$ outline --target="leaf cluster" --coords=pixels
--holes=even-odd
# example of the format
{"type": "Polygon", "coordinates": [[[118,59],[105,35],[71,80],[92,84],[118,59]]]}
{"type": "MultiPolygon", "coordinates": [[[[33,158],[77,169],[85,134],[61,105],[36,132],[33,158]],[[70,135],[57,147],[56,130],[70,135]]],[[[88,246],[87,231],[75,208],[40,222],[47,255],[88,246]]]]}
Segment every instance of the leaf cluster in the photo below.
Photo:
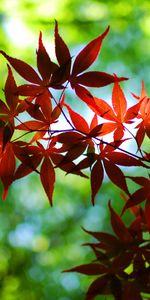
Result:
{"type": "Polygon", "coordinates": [[[50,203],[52,206],[56,177],[55,170],[60,169],[67,174],[71,173],[84,178],[89,178],[91,187],[91,201],[94,206],[96,196],[102,185],[106,173],[111,182],[120,189],[126,202],[123,209],[122,214],[129,208],[135,213],[135,220],[127,229],[123,223],[121,217],[117,215],[109,202],[109,207],[112,227],[117,237],[104,233],[90,233],[98,239],[100,244],[89,244],[96,254],[97,262],[71,269],[88,275],[101,275],[90,287],[87,293],[86,300],[94,299],[95,295],[112,293],[116,299],[142,299],[140,293],[143,292],[150,293],[149,286],[149,268],[149,242],[143,238],[144,231],[150,231],[150,216],[149,212],[150,202],[150,184],[148,172],[150,155],[142,149],[145,136],[150,137],[150,100],[146,93],[143,81],[140,97],[133,94],[136,103],[127,109],[128,102],[119,82],[127,80],[127,77],[119,77],[115,74],[110,74],[100,71],[86,71],[94,62],[99,55],[103,42],[109,31],[109,27],[100,35],[87,44],[76,56],[74,61],[68,47],[60,35],[58,29],[58,23],[55,22],[54,34],[56,62],[52,61],[43,43],[42,35],[40,31],[37,52],[36,50],[37,72],[32,66],[21,60],[10,56],[0,49],[0,52],[8,62],[8,74],[4,89],[4,99],[0,101],[0,176],[3,186],[3,201],[7,196],[8,189],[13,182],[34,172],[39,176],[43,187],[50,203]],[[69,87],[77,96],[76,102],[82,101],[93,115],[91,122],[73,109],[67,102],[65,96],[69,87]],[[95,97],[88,88],[100,88],[113,83],[112,94],[112,106],[106,100],[95,97]],[[142,169],[148,175],[134,177],[125,174],[122,167],[136,167],[142,169]],[[130,152],[121,146],[126,145],[129,140],[134,141],[136,146],[136,152],[130,152]],[[11,67],[26,81],[23,85],[17,85],[11,67]],[[128,178],[140,186],[132,193],[129,188],[128,178]],[[132,263],[134,271],[129,275],[125,270],[132,263]],[[63,117],[68,127],[62,128],[61,121],[63,117]],[[59,92],[58,100],[54,95],[53,90],[59,92]],[[139,274],[143,278],[140,285],[138,278],[139,274]],[[14,136],[21,130],[19,137],[14,136]],[[28,137],[27,141],[23,140],[24,136],[28,137]],[[108,137],[111,133],[110,141],[108,143],[108,137]],[[140,208],[141,202],[144,208],[140,208]],[[128,132],[129,138],[125,137],[128,132]]]}

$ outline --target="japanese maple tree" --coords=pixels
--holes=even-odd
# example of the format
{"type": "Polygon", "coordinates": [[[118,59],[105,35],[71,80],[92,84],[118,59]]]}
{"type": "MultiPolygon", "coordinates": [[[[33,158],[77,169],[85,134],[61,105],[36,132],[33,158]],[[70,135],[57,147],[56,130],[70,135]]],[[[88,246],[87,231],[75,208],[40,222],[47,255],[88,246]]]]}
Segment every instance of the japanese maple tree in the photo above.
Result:
{"type": "Polygon", "coordinates": [[[13,182],[34,172],[38,175],[51,206],[53,202],[53,195],[56,178],[56,169],[60,169],[67,174],[71,173],[89,179],[91,188],[91,201],[94,206],[96,194],[100,191],[106,173],[110,181],[120,189],[120,200],[116,199],[121,205],[125,201],[121,215],[117,214],[109,201],[110,222],[114,234],[103,232],[95,232],[84,230],[99,241],[86,244],[93,250],[96,258],[90,263],[74,267],[65,272],[78,272],[88,275],[96,275],[86,294],[85,299],[91,300],[100,295],[107,295],[112,294],[116,300],[132,299],[137,300],[143,299],[144,292],[150,295],[150,242],[149,238],[150,226],[150,191],[149,166],[150,154],[144,150],[144,139],[150,137],[150,99],[147,95],[143,81],[140,95],[138,96],[133,93],[134,105],[127,107],[129,103],[121,86],[121,82],[127,80],[126,76],[119,77],[115,74],[111,74],[101,71],[87,71],[97,58],[100,52],[103,42],[109,31],[109,27],[100,35],[90,42],[73,58],[68,47],[60,35],[57,22],[55,22],[54,34],[56,61],[52,61],[43,43],[42,33],[39,34],[38,48],[36,52],[37,70],[24,61],[13,57],[0,50],[1,55],[8,61],[8,74],[4,88],[4,99],[0,100],[0,178],[3,185],[2,199],[6,200],[9,187],[13,182]],[[100,88],[112,84],[112,102],[111,106],[106,100],[95,97],[89,88],[100,88]],[[77,111],[79,101],[83,101],[87,108],[94,115],[90,121],[77,111]],[[135,218],[129,226],[124,225],[122,217],[126,210],[130,210],[135,218]],[[76,103],[76,110],[74,110],[66,99],[66,95],[69,88],[73,90],[76,103]],[[20,85],[16,84],[13,68],[24,80],[24,84],[20,85]],[[127,171],[129,167],[139,168],[140,176],[133,176],[127,171]],[[132,140],[135,144],[135,151],[126,151],[126,144],[132,140]],[[138,188],[134,191],[130,191],[129,184],[132,180],[138,188]],[[68,127],[62,128],[61,123],[62,116],[68,127]],[[53,90],[58,90],[59,97],[54,96],[53,90]]]}

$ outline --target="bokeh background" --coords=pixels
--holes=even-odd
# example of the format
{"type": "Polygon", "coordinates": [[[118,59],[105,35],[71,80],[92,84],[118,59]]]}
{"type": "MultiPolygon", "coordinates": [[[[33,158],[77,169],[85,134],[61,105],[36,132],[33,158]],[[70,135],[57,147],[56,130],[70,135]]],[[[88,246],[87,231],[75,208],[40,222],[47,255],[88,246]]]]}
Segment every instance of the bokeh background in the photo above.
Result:
{"type": "MultiPolygon", "coordinates": [[[[90,187],[88,181],[71,175],[65,176],[62,172],[57,172],[57,182],[54,197],[54,205],[51,209],[38,179],[34,174],[18,182],[14,183],[9,192],[6,203],[0,201],[0,300],[7,300],[80,300],[84,299],[85,291],[92,279],[85,276],[72,273],[62,273],[63,270],[90,261],[94,257],[87,247],[80,246],[92,239],[82,230],[81,226],[91,230],[111,231],[107,206],[108,199],[112,199],[115,208],[120,212],[119,190],[106,180],[98,196],[94,208],[90,202],[90,187]]],[[[150,92],[150,74],[149,70],[150,50],[150,2],[145,0],[141,1],[89,0],[0,0],[0,48],[12,56],[22,59],[36,67],[35,53],[38,42],[38,36],[41,29],[43,33],[44,42],[52,58],[54,53],[53,33],[55,18],[59,23],[60,33],[70,48],[73,55],[88,42],[104,31],[106,27],[110,24],[111,30],[103,45],[100,57],[94,66],[98,70],[113,73],[131,78],[123,85],[128,99],[132,101],[131,92],[140,94],[141,80],[144,79],[147,91],[150,92]]],[[[6,61],[0,56],[0,95],[3,100],[3,89],[7,74],[6,61]]],[[[95,91],[99,97],[110,97],[112,86],[95,91]]],[[[124,217],[127,223],[131,221],[132,215],[125,215],[124,217]]],[[[16,74],[17,83],[22,81],[16,74]]],[[[69,99],[73,105],[75,99],[69,99]]],[[[96,299],[107,299],[102,296],[96,299]]]]}

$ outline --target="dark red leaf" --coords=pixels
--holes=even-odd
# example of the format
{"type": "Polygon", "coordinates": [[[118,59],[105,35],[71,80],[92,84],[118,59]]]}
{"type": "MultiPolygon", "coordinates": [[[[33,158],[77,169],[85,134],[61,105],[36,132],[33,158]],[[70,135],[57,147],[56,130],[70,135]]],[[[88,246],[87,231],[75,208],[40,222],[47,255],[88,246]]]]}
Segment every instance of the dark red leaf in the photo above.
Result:
{"type": "Polygon", "coordinates": [[[11,136],[12,138],[14,132],[14,128],[12,124],[7,122],[8,123],[4,125],[3,130],[3,134],[2,142],[3,144],[2,149],[3,151],[6,145],[11,139],[11,136]]]}
{"type": "Polygon", "coordinates": [[[150,198],[150,189],[148,190],[149,189],[144,189],[143,187],[139,189],[134,192],[130,197],[124,207],[122,213],[123,214],[126,209],[129,208],[130,208],[141,203],[147,199],[148,198],[150,198]]]}
{"type": "Polygon", "coordinates": [[[96,296],[106,294],[110,294],[111,292],[109,288],[109,277],[108,275],[104,275],[104,276],[99,277],[95,280],[93,281],[88,290],[86,296],[85,300],[94,300],[96,296]]]}
{"type": "Polygon", "coordinates": [[[95,197],[99,190],[102,184],[103,179],[104,175],[103,168],[102,164],[100,160],[97,160],[93,167],[92,166],[91,175],[91,185],[92,197],[91,201],[92,199],[92,203],[94,206],[94,203],[95,197]]]}
{"type": "Polygon", "coordinates": [[[83,230],[87,233],[91,235],[101,242],[107,243],[110,244],[118,244],[118,239],[114,236],[108,233],[102,232],[100,232],[90,231],[83,228],[83,230]]]}
{"type": "Polygon", "coordinates": [[[47,82],[47,85],[50,81],[51,75],[58,67],[55,63],[52,62],[43,44],[42,39],[42,32],[40,32],[39,39],[39,46],[37,52],[37,65],[39,72],[41,75],[43,79],[43,80],[47,82]]]}
{"type": "Polygon", "coordinates": [[[126,252],[128,253],[123,252],[121,253],[117,256],[116,256],[112,262],[112,264],[109,271],[113,273],[118,273],[116,272],[120,273],[121,269],[123,271],[125,269],[132,263],[132,261],[134,254],[133,252],[126,252]]]}
{"type": "Polygon", "coordinates": [[[43,93],[44,93],[45,89],[44,87],[38,85],[30,84],[26,84],[19,86],[17,89],[17,91],[18,95],[23,96],[37,96],[43,93]]]}
{"type": "Polygon", "coordinates": [[[8,61],[11,65],[16,71],[16,72],[26,80],[32,83],[39,84],[42,82],[40,78],[33,68],[28,64],[23,61],[12,57],[7,55],[4,51],[1,50],[0,52],[8,61]]]}
{"type": "Polygon", "coordinates": [[[72,161],[79,157],[85,150],[87,146],[86,142],[79,144],[77,144],[73,145],[68,151],[65,156],[65,158],[68,158],[72,161]]]}
{"type": "Polygon", "coordinates": [[[91,41],[88,45],[84,47],[82,51],[78,54],[76,58],[73,66],[72,75],[73,77],[87,69],[96,59],[101,48],[101,47],[103,40],[108,33],[109,29],[109,27],[108,26],[104,33],[95,39],[91,41]]]}
{"type": "Polygon", "coordinates": [[[55,22],[55,51],[57,59],[60,65],[65,65],[67,62],[71,62],[71,59],[70,52],[67,46],[59,34],[58,29],[58,24],[56,20],[55,22]]]}
{"type": "Polygon", "coordinates": [[[47,120],[46,120],[44,115],[43,114],[41,110],[41,108],[38,104],[28,103],[28,108],[27,106],[26,110],[31,117],[39,121],[43,122],[47,122],[47,120]]]}
{"type": "Polygon", "coordinates": [[[146,218],[147,226],[150,233],[150,203],[149,199],[148,199],[145,204],[144,213],[145,211],[145,220],[146,218]]]}
{"type": "Polygon", "coordinates": [[[20,164],[17,169],[14,175],[14,180],[15,180],[19,179],[28,175],[34,171],[36,170],[40,163],[42,159],[42,155],[38,154],[40,155],[34,155],[32,158],[32,168],[30,163],[30,165],[23,163],[20,164]]]}
{"type": "Polygon", "coordinates": [[[105,159],[104,160],[104,166],[107,174],[109,178],[113,183],[119,187],[129,195],[129,193],[128,188],[126,183],[124,174],[123,173],[116,165],[105,159]]]}
{"type": "Polygon", "coordinates": [[[83,135],[77,132],[63,132],[61,133],[57,136],[58,143],[59,142],[65,144],[72,145],[76,143],[78,144],[79,143],[82,141],[83,141],[83,135]]]}
{"type": "Polygon", "coordinates": [[[89,132],[88,136],[93,137],[95,137],[101,134],[102,134],[102,128],[103,124],[100,124],[96,126],[89,132]]]}
{"type": "Polygon", "coordinates": [[[55,172],[51,162],[49,158],[46,156],[43,161],[42,166],[41,164],[40,175],[41,181],[44,189],[48,197],[49,201],[52,207],[52,200],[54,188],[55,180],[55,172]]]}
{"type": "MultiPolygon", "coordinates": [[[[35,103],[37,106],[38,104],[43,114],[45,119],[50,123],[52,122],[52,118],[51,116],[52,110],[52,106],[51,95],[48,90],[45,90],[45,92],[37,97],[35,103]]],[[[29,113],[29,110],[28,111],[29,113]]]]}
{"type": "Polygon", "coordinates": [[[142,144],[145,136],[145,133],[144,122],[141,122],[138,126],[139,129],[138,130],[136,134],[136,139],[139,149],[142,144]]]}
{"type": "MultiPolygon", "coordinates": [[[[32,131],[41,130],[39,129],[43,130],[42,129],[45,131],[46,134],[45,126],[46,126],[43,122],[37,121],[28,121],[26,122],[25,122],[17,126],[16,125],[16,129],[21,130],[30,131],[28,132],[32,131]]],[[[47,129],[48,131],[48,127],[49,127],[47,124],[47,129]]]]}
{"type": "Polygon", "coordinates": [[[68,270],[63,271],[66,272],[77,272],[87,275],[97,275],[106,273],[108,270],[108,268],[102,264],[96,263],[88,263],[90,264],[86,264],[75,267],[68,270]]]}
{"type": "Polygon", "coordinates": [[[94,156],[92,155],[90,156],[89,154],[88,157],[87,157],[80,162],[77,166],[77,169],[81,170],[84,169],[91,167],[95,160],[94,156]]]}
{"type": "Polygon", "coordinates": [[[147,186],[147,189],[149,187],[150,189],[150,179],[145,177],[139,176],[140,177],[136,176],[126,176],[126,178],[128,178],[132,180],[136,183],[142,186],[146,186],[145,187],[147,186]]]}
{"type": "Polygon", "coordinates": [[[78,84],[72,87],[76,90],[75,91],[76,95],[84,102],[85,102],[96,114],[98,110],[99,112],[99,109],[96,104],[94,100],[94,98],[90,92],[85,88],[82,86],[78,84]]]}
{"type": "Polygon", "coordinates": [[[8,75],[5,85],[5,93],[6,101],[9,107],[12,111],[13,112],[15,110],[18,103],[17,88],[17,86],[12,73],[11,69],[8,64],[8,75]]]}
{"type": "Polygon", "coordinates": [[[122,300],[130,299],[131,300],[142,300],[143,298],[140,294],[140,292],[138,288],[135,287],[137,286],[133,283],[129,281],[127,282],[125,282],[124,288],[122,292],[122,300]]]}
{"type": "Polygon", "coordinates": [[[114,231],[114,233],[118,236],[121,241],[125,243],[129,243],[133,241],[133,237],[132,236],[125,225],[124,224],[120,217],[118,216],[111,206],[110,201],[109,202],[109,207],[111,215],[111,221],[112,227],[114,231]]]}
{"type": "Polygon", "coordinates": [[[74,163],[68,158],[65,159],[65,157],[63,155],[55,153],[50,153],[51,158],[53,162],[55,165],[55,167],[57,167],[64,171],[68,174],[70,173],[78,175],[85,178],[88,178],[88,176],[87,176],[83,173],[77,168],[75,163],[74,163]]]}
{"type": "MultiPolygon", "coordinates": [[[[108,85],[117,81],[115,77],[114,76],[104,72],[94,71],[89,71],[91,72],[87,72],[76,77],[76,82],[77,82],[82,85],[84,85],[90,87],[102,87],[108,85]]],[[[118,81],[125,80],[128,78],[121,77],[117,79],[119,80],[118,81]]]]}
{"type": "Polygon", "coordinates": [[[9,142],[6,146],[4,151],[1,157],[0,164],[0,177],[4,187],[3,198],[3,200],[5,200],[7,195],[8,189],[12,182],[13,182],[13,178],[15,170],[16,165],[14,153],[12,148],[12,144],[10,143],[9,142]]]}
{"type": "Polygon", "coordinates": [[[116,152],[118,151],[114,152],[109,152],[107,155],[107,156],[112,163],[123,166],[141,166],[146,167],[142,162],[142,161],[135,158],[124,153],[120,152],[116,152]]]}

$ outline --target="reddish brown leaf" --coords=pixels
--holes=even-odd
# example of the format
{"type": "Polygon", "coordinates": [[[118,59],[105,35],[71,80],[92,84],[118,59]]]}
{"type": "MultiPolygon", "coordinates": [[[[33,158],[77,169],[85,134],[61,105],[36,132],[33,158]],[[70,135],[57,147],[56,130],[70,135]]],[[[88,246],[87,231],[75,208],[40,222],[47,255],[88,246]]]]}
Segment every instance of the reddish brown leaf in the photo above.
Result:
{"type": "Polygon", "coordinates": [[[17,86],[12,73],[11,69],[8,64],[8,75],[5,85],[5,93],[6,101],[8,105],[12,112],[15,110],[18,103],[17,88],[17,86]]]}
{"type": "Polygon", "coordinates": [[[65,158],[68,158],[72,161],[79,157],[85,150],[87,146],[86,142],[84,142],[80,144],[76,144],[71,147],[68,151],[65,156],[65,158]]]}
{"type": "Polygon", "coordinates": [[[129,166],[127,167],[134,166],[141,166],[146,167],[141,160],[135,158],[124,153],[115,151],[116,152],[109,152],[107,155],[107,157],[112,163],[123,166],[129,166]]]}
{"type": "Polygon", "coordinates": [[[42,32],[40,32],[39,39],[39,46],[37,52],[37,65],[39,72],[44,80],[47,82],[47,85],[50,81],[51,74],[59,67],[54,63],[52,62],[43,44],[42,39],[42,32]]]}
{"type": "Polygon", "coordinates": [[[76,89],[75,90],[76,95],[84,102],[92,109],[93,109],[93,111],[97,113],[97,109],[98,109],[96,104],[95,103],[94,99],[92,95],[87,89],[82,86],[78,84],[74,85],[72,88],[76,89]]]}
{"type": "Polygon", "coordinates": [[[50,153],[51,158],[53,162],[55,165],[55,167],[57,167],[64,171],[68,174],[70,173],[78,175],[85,178],[88,178],[88,176],[87,176],[78,169],[75,163],[74,163],[68,158],[65,159],[65,156],[64,156],[60,154],[54,153],[50,153]]]}
{"type": "MultiPolygon", "coordinates": [[[[115,77],[114,76],[104,72],[94,71],[90,71],[92,72],[87,72],[76,77],[76,82],[77,82],[82,85],[84,85],[90,87],[102,87],[108,85],[117,81],[115,77]]],[[[128,78],[121,77],[117,79],[119,80],[118,81],[125,80],[128,78]]]]}
{"type": "Polygon", "coordinates": [[[48,197],[49,201],[52,207],[52,200],[54,188],[55,180],[55,174],[54,169],[50,160],[46,155],[41,166],[40,172],[40,176],[43,187],[48,197]]]}
{"type": "Polygon", "coordinates": [[[0,52],[8,61],[11,65],[16,71],[16,72],[26,80],[32,83],[39,84],[41,84],[41,80],[40,78],[33,68],[28,64],[23,61],[12,57],[7,55],[4,51],[1,50],[0,52]]]}
{"type": "Polygon", "coordinates": [[[114,231],[114,233],[118,236],[121,241],[125,243],[129,243],[133,241],[133,238],[128,230],[121,219],[116,213],[111,206],[110,201],[109,202],[109,207],[111,215],[111,221],[112,227],[114,231]]]}
{"type": "Polygon", "coordinates": [[[145,204],[144,213],[145,211],[145,217],[147,224],[147,226],[150,233],[150,201],[148,198],[145,204]]]}
{"type": "Polygon", "coordinates": [[[101,264],[97,263],[88,263],[90,264],[86,264],[75,267],[68,270],[63,271],[66,272],[77,272],[88,275],[97,275],[106,273],[108,270],[109,269],[105,266],[101,264]]]}
{"type": "Polygon", "coordinates": [[[139,149],[142,144],[145,136],[145,133],[144,122],[142,121],[138,126],[139,129],[138,130],[136,134],[136,139],[139,149]]]}
{"type": "Polygon", "coordinates": [[[29,103],[27,108],[26,109],[26,110],[31,117],[35,119],[40,121],[45,122],[47,121],[41,110],[41,107],[37,104],[29,103]]]}
{"type": "Polygon", "coordinates": [[[102,164],[100,160],[97,160],[93,167],[92,166],[91,175],[91,185],[92,197],[91,199],[93,206],[94,204],[95,197],[100,188],[101,187],[104,175],[103,168],[102,164]]]}
{"type": "Polygon", "coordinates": [[[3,147],[2,145],[2,149],[3,151],[6,145],[11,139],[12,135],[13,137],[14,130],[14,126],[10,123],[7,122],[4,126],[3,129],[3,134],[2,141],[3,147]]]}
{"type": "Polygon", "coordinates": [[[129,208],[130,208],[141,203],[147,199],[149,198],[150,200],[150,189],[144,189],[143,187],[139,189],[134,192],[130,197],[124,207],[122,211],[122,215],[128,207],[129,208]]]}
{"type": "Polygon", "coordinates": [[[93,137],[99,136],[99,135],[103,133],[102,128],[103,124],[100,124],[96,126],[89,132],[88,136],[93,137]]]}
{"type": "Polygon", "coordinates": [[[123,173],[116,165],[105,159],[103,160],[105,169],[107,174],[109,178],[113,183],[119,187],[129,195],[128,187],[127,186],[125,179],[125,177],[123,173]]]}
{"type": "Polygon", "coordinates": [[[108,26],[104,33],[95,39],[91,41],[88,45],[83,48],[83,49],[77,56],[74,63],[72,72],[72,76],[75,76],[80,73],[87,69],[96,59],[101,48],[101,47],[103,40],[108,33],[109,29],[109,27],[108,26]]]}
{"type": "Polygon", "coordinates": [[[26,162],[26,165],[25,163],[21,163],[18,167],[14,175],[14,180],[15,180],[19,179],[28,175],[34,171],[36,170],[40,163],[42,159],[42,155],[38,154],[40,155],[34,155],[32,158],[32,167],[30,162],[29,166],[26,162]]]}
{"type": "Polygon", "coordinates": [[[118,239],[114,236],[108,233],[104,232],[100,232],[90,231],[83,228],[82,228],[85,232],[91,235],[101,242],[107,243],[110,244],[118,244],[118,239]]]}
{"type": "Polygon", "coordinates": [[[15,170],[16,165],[14,153],[12,148],[12,144],[10,143],[9,142],[6,146],[4,151],[1,157],[0,164],[0,177],[4,187],[3,198],[3,200],[5,200],[7,195],[8,189],[12,182],[13,182],[13,178],[15,170]]]}
{"type": "Polygon", "coordinates": [[[55,51],[57,59],[60,65],[63,65],[67,63],[67,62],[71,62],[71,59],[70,52],[67,46],[59,34],[58,29],[58,24],[56,20],[55,23],[55,51]]]}
{"type": "Polygon", "coordinates": [[[95,280],[93,281],[88,290],[86,296],[85,300],[94,300],[96,296],[106,294],[110,294],[111,292],[110,293],[109,282],[109,277],[108,275],[104,275],[104,276],[99,277],[95,280]]]}
{"type": "Polygon", "coordinates": [[[23,84],[25,85],[20,85],[17,89],[17,93],[21,96],[37,96],[41,94],[45,91],[45,88],[41,86],[32,84],[23,84]]]}
{"type": "MultiPolygon", "coordinates": [[[[17,128],[15,129],[29,131],[34,131],[42,129],[41,130],[43,129],[45,132],[46,134],[45,125],[46,127],[45,123],[38,121],[29,121],[25,122],[15,127],[17,128]]],[[[47,126],[47,131],[48,129],[48,124],[47,126]]]]}
{"type": "Polygon", "coordinates": [[[150,178],[148,178],[140,176],[139,177],[137,176],[125,176],[128,178],[132,180],[136,183],[142,186],[144,186],[148,188],[150,188],[150,178]]]}
{"type": "MultiPolygon", "coordinates": [[[[50,123],[52,122],[52,116],[51,118],[52,109],[51,94],[50,95],[49,91],[45,90],[45,92],[40,95],[36,98],[35,104],[39,106],[43,114],[45,119],[50,123]]],[[[29,110],[28,111],[29,113],[29,110]]]]}
{"type": "Polygon", "coordinates": [[[83,135],[77,132],[64,132],[60,133],[57,137],[58,142],[65,144],[72,145],[76,143],[81,143],[79,142],[83,141],[83,135]]]}

